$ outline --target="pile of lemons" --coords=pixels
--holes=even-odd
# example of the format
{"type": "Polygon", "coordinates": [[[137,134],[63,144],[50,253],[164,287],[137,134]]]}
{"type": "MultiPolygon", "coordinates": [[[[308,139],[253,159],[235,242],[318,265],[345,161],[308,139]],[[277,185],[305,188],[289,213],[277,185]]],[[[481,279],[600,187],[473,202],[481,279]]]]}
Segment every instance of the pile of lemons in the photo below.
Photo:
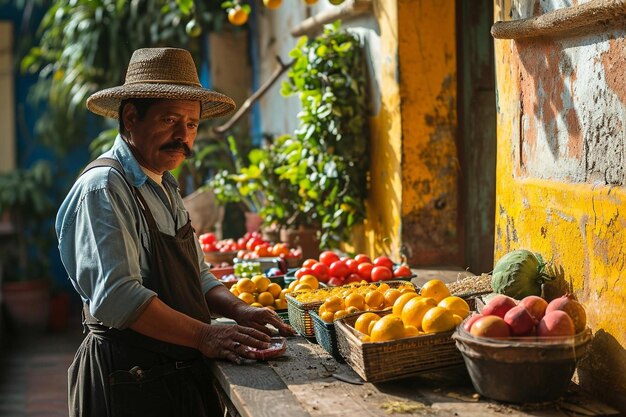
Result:
{"type": "Polygon", "coordinates": [[[397,287],[391,287],[386,283],[377,283],[352,284],[345,286],[330,288],[324,294],[323,303],[318,310],[318,314],[323,321],[330,323],[344,316],[361,311],[378,311],[392,307],[397,298],[405,294],[410,294],[417,295],[415,288],[411,283],[403,283],[397,287]]]}
{"type": "Polygon", "coordinates": [[[287,288],[287,292],[292,292],[312,290],[316,290],[320,287],[319,281],[315,276],[307,274],[295,279],[294,281],[290,282],[287,288]]]}
{"type": "Polygon", "coordinates": [[[459,297],[451,296],[447,287],[442,281],[434,279],[429,281],[422,286],[419,293],[413,292],[407,292],[397,297],[390,307],[386,306],[387,310],[391,310],[390,314],[383,315],[372,312],[367,312],[360,315],[354,324],[354,329],[362,334],[361,340],[365,342],[379,342],[393,340],[425,334],[446,332],[452,330],[469,315],[469,307],[466,301],[459,297]]]}
{"type": "Polygon", "coordinates": [[[251,278],[244,278],[240,279],[231,287],[230,292],[251,306],[260,307],[267,307],[276,310],[282,310],[287,308],[287,303],[285,297],[288,290],[282,289],[280,285],[276,283],[272,283],[265,275],[257,275],[251,278]]]}

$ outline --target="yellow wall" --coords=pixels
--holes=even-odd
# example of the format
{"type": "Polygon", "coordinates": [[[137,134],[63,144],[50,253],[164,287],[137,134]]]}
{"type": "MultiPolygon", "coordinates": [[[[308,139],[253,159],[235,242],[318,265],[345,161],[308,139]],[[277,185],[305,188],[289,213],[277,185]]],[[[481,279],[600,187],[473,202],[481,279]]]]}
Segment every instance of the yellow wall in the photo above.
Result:
{"type": "MultiPolygon", "coordinates": [[[[626,205],[626,191],[623,187],[597,186],[586,183],[572,184],[567,181],[524,178],[520,160],[521,122],[520,64],[514,41],[496,40],[495,45],[498,110],[497,130],[496,247],[495,260],[512,249],[525,248],[541,253],[546,260],[551,260],[555,269],[586,308],[589,326],[595,332],[590,357],[578,365],[581,387],[592,391],[600,398],[620,408],[626,408],[626,326],[623,321],[626,316],[626,205]]],[[[499,9],[500,1],[494,1],[496,19],[510,15],[510,7],[499,9]]]]}
{"type": "Polygon", "coordinates": [[[387,254],[399,259],[400,235],[400,208],[402,197],[401,188],[400,161],[398,157],[401,153],[401,122],[399,86],[397,82],[398,74],[397,52],[398,48],[398,37],[396,0],[380,0],[375,3],[374,13],[380,29],[380,42],[379,49],[382,56],[377,60],[380,64],[380,111],[370,119],[371,161],[371,186],[367,206],[367,219],[364,225],[364,240],[356,243],[356,249],[374,256],[387,254]]]}
{"type": "Polygon", "coordinates": [[[456,142],[457,113],[455,1],[414,0],[400,0],[398,4],[399,29],[398,33],[402,111],[402,239],[411,265],[437,265],[458,263],[460,257],[459,234],[457,230],[458,210],[458,153],[456,142]]]}

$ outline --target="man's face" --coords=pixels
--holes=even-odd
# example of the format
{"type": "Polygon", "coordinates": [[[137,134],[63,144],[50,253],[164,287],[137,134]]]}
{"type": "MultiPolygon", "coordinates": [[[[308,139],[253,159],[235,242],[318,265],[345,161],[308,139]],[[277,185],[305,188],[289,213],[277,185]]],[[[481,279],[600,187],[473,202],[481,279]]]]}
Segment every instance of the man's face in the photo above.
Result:
{"type": "Polygon", "coordinates": [[[167,170],[171,170],[179,166],[190,153],[197,134],[201,106],[199,101],[179,100],[162,100],[149,107],[144,118],[140,121],[135,107],[132,103],[125,106],[123,112],[124,124],[128,132],[127,136],[135,156],[141,165],[160,175],[167,170]]]}

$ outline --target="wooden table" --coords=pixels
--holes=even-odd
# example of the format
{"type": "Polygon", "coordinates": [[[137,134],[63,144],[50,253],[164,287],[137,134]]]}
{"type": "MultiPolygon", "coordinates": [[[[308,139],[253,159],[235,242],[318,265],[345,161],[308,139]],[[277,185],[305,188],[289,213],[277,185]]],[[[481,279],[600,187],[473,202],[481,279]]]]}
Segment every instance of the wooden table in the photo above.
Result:
{"type": "Polygon", "coordinates": [[[221,389],[230,402],[230,415],[249,417],[270,417],[367,416],[388,417],[391,409],[399,415],[484,417],[489,416],[528,416],[617,415],[617,411],[572,391],[562,400],[551,403],[510,405],[481,398],[475,391],[464,367],[441,374],[433,374],[400,380],[374,384],[366,383],[345,363],[339,363],[320,346],[299,336],[288,339],[288,350],[282,358],[266,362],[249,361],[243,365],[236,365],[226,362],[214,362],[212,368],[221,389]]]}
{"type": "MultiPolygon", "coordinates": [[[[213,362],[212,369],[232,416],[257,417],[284,417],[354,416],[365,417],[397,415],[485,417],[490,416],[529,416],[618,415],[617,411],[573,391],[563,399],[553,403],[510,405],[482,398],[475,392],[464,366],[441,374],[432,374],[400,380],[374,384],[364,382],[347,364],[338,362],[319,345],[299,336],[288,339],[288,350],[283,357],[266,362],[248,361],[241,366],[221,361],[213,362]]],[[[418,274],[413,283],[420,285],[432,278],[437,278],[450,282],[469,273],[457,269],[444,268],[425,270],[413,270],[418,274]]]]}

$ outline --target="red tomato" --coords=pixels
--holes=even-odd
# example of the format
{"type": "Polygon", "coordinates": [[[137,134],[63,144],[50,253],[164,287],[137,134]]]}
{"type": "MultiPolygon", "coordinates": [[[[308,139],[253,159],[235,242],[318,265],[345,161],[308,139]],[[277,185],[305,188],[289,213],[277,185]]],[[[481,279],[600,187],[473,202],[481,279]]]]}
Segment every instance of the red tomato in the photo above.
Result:
{"type": "Polygon", "coordinates": [[[408,277],[412,276],[412,272],[409,267],[405,264],[402,264],[395,268],[393,272],[393,277],[400,277],[398,278],[408,277]]]}
{"type": "Polygon", "coordinates": [[[374,265],[370,263],[363,263],[358,265],[358,275],[363,279],[367,281],[371,281],[371,276],[372,270],[374,267],[374,265]]]}
{"type": "Polygon", "coordinates": [[[310,268],[306,268],[302,267],[304,268],[299,268],[295,273],[295,277],[298,279],[303,276],[306,275],[314,275],[315,277],[314,270],[313,272],[310,268]]]}
{"type": "Polygon", "coordinates": [[[208,232],[210,233],[204,233],[202,234],[198,237],[201,243],[206,244],[211,244],[215,243],[217,239],[215,235],[216,234],[208,232]]]}
{"type": "Polygon", "coordinates": [[[350,272],[350,271],[348,267],[345,263],[345,262],[339,260],[332,263],[329,268],[329,272],[331,276],[333,276],[341,278],[345,278],[350,272]]]}
{"type": "Polygon", "coordinates": [[[363,280],[362,279],[358,274],[354,273],[350,273],[344,282],[345,284],[352,283],[359,283],[363,280]]]}
{"type": "Polygon", "coordinates": [[[312,266],[319,262],[315,259],[308,259],[303,262],[302,267],[308,268],[312,268],[312,266]]]}
{"type": "Polygon", "coordinates": [[[384,256],[379,256],[381,257],[376,258],[373,263],[376,266],[382,266],[387,267],[390,271],[394,269],[394,264],[392,260],[388,257],[384,256]]]}
{"type": "Polygon", "coordinates": [[[329,280],[330,276],[329,267],[324,264],[320,262],[316,262],[311,268],[311,271],[312,269],[314,275],[321,281],[326,282],[329,280]]]}
{"type": "Polygon", "coordinates": [[[207,244],[201,243],[202,251],[205,252],[211,252],[216,251],[217,248],[216,248],[215,244],[211,243],[212,244],[207,244]]]}
{"type": "Polygon", "coordinates": [[[389,269],[383,266],[376,266],[372,269],[371,274],[371,278],[372,282],[375,282],[388,280],[392,278],[392,271],[389,269]]]}
{"type": "Polygon", "coordinates": [[[351,273],[358,273],[358,267],[359,263],[355,260],[353,259],[349,259],[345,261],[345,263],[351,273]]]}
{"type": "Polygon", "coordinates": [[[264,243],[264,242],[262,239],[258,238],[254,238],[249,240],[248,241],[246,244],[246,249],[252,251],[254,251],[256,248],[258,246],[264,243]]]}
{"type": "Polygon", "coordinates": [[[344,280],[343,278],[335,277],[331,277],[328,282],[328,285],[331,286],[340,286],[344,284],[344,280]]]}
{"type": "Polygon", "coordinates": [[[370,257],[364,254],[359,254],[355,256],[354,260],[356,260],[359,264],[366,263],[372,263],[370,257]]]}
{"type": "Polygon", "coordinates": [[[321,253],[319,257],[319,261],[325,264],[330,267],[331,264],[339,260],[339,256],[335,253],[331,251],[325,251],[321,253]]]}

